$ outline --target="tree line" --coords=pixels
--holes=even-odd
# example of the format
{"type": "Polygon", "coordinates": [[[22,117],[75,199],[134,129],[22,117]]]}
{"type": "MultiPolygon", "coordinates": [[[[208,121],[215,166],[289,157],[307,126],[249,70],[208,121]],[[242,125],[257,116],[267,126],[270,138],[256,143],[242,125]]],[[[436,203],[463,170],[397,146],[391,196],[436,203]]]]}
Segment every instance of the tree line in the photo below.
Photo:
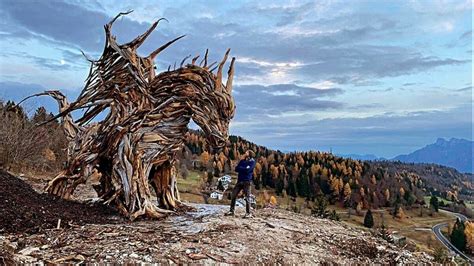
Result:
{"type": "Polygon", "coordinates": [[[39,107],[30,118],[27,114],[24,109],[11,101],[4,102],[0,101],[0,167],[7,170],[18,171],[30,170],[37,172],[47,172],[59,170],[62,166],[63,160],[66,155],[65,149],[67,145],[66,139],[62,129],[57,121],[53,121],[45,126],[35,126],[39,123],[49,120],[53,115],[47,112],[44,107],[39,107]]]}
{"type": "Polygon", "coordinates": [[[303,197],[310,201],[315,201],[317,197],[324,196],[330,203],[352,208],[359,210],[364,209],[384,207],[393,207],[397,210],[404,206],[411,206],[415,204],[424,204],[423,196],[425,188],[422,180],[418,175],[405,171],[390,174],[386,169],[379,167],[374,167],[367,162],[334,156],[330,153],[315,151],[285,153],[254,144],[238,136],[230,136],[228,145],[222,152],[212,155],[207,152],[208,148],[204,137],[200,131],[190,131],[186,137],[186,146],[190,153],[195,155],[194,160],[198,161],[200,170],[207,171],[209,177],[230,173],[241,154],[250,149],[256,153],[256,166],[254,170],[254,183],[257,190],[263,188],[274,188],[277,194],[290,197],[303,197]]]}

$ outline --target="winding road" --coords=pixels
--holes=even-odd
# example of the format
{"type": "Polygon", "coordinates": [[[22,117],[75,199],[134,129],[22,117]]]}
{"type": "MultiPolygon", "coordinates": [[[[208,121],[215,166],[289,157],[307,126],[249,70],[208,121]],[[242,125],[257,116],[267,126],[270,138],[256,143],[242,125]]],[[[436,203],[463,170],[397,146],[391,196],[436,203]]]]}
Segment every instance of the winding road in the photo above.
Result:
{"type": "MultiPolygon", "coordinates": [[[[442,229],[443,228],[448,226],[448,223],[441,223],[432,227],[432,230],[435,235],[439,241],[443,243],[448,249],[457,254],[468,261],[472,264],[474,264],[474,260],[469,257],[459,250],[445,237],[441,231],[442,229]]],[[[464,215],[443,210],[439,211],[445,212],[451,214],[455,216],[463,222],[469,219],[464,215]]]]}

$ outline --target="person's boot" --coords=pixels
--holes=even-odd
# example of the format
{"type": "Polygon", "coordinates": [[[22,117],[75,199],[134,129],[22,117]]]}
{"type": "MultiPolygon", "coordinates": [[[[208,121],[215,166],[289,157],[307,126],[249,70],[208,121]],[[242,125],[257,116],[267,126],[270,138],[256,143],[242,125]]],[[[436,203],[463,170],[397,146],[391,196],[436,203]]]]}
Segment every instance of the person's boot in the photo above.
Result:
{"type": "Polygon", "coordinates": [[[244,217],[242,218],[249,219],[255,217],[250,213],[246,213],[244,217]]]}
{"type": "Polygon", "coordinates": [[[235,215],[234,211],[230,211],[224,214],[226,216],[235,216],[235,215]]]}

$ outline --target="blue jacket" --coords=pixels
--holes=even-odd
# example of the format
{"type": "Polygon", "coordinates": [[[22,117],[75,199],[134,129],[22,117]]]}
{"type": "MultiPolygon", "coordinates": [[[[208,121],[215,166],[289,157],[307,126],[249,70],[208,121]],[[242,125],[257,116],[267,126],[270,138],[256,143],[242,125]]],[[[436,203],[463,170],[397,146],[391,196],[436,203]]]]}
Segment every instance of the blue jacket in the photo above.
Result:
{"type": "Polygon", "coordinates": [[[253,171],[257,162],[253,159],[248,159],[250,160],[241,160],[238,164],[235,169],[236,172],[238,172],[238,182],[247,181],[251,181],[253,178],[253,171]]]}

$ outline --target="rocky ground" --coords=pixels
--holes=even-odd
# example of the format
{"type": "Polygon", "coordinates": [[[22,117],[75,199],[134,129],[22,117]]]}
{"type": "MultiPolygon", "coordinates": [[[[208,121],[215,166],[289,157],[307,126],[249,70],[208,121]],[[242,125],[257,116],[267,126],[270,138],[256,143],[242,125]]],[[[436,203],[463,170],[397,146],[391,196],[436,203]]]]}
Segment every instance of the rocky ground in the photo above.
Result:
{"type": "MultiPolygon", "coordinates": [[[[125,221],[108,210],[98,215],[94,206],[90,213],[79,208],[82,212],[72,209],[57,210],[54,219],[40,219],[35,223],[36,216],[18,215],[14,226],[7,226],[4,219],[0,224],[0,264],[18,262],[72,263],[87,262],[133,263],[140,262],[185,263],[194,262],[206,264],[217,263],[280,263],[291,264],[327,262],[340,264],[353,263],[429,263],[432,258],[423,253],[414,253],[395,246],[365,231],[353,228],[343,223],[323,219],[319,219],[278,209],[263,209],[255,212],[255,217],[251,219],[242,219],[243,209],[238,209],[236,217],[223,217],[228,206],[208,205],[193,205],[195,210],[186,214],[171,216],[162,220],[144,220],[132,222],[125,221]],[[57,221],[60,217],[63,222],[57,230],[57,221]],[[23,219],[30,219],[26,226],[22,226],[23,219]],[[97,215],[98,220],[93,222],[93,215],[97,215]],[[79,217],[69,216],[70,211],[79,217]]],[[[15,204],[20,198],[7,199],[3,190],[0,202],[2,213],[9,206],[18,206],[22,204],[15,204]]],[[[44,197],[30,189],[22,197],[44,197]]],[[[2,187],[11,176],[1,174],[2,187]]],[[[47,206],[54,205],[57,201],[48,197],[49,202],[47,206]]],[[[41,206],[34,206],[41,213],[41,206]]]]}

